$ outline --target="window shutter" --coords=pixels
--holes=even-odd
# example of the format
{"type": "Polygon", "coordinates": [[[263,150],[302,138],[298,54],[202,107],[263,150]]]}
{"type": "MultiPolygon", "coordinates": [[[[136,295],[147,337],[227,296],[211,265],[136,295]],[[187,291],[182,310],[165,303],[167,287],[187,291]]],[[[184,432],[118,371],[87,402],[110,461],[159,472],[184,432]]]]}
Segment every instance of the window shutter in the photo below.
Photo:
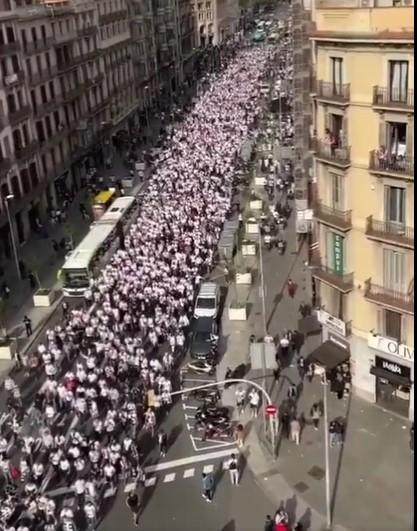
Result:
{"type": "Polygon", "coordinates": [[[341,135],[342,145],[343,147],[347,147],[349,145],[348,126],[348,119],[346,115],[343,116],[342,125],[342,130],[341,135]]]}

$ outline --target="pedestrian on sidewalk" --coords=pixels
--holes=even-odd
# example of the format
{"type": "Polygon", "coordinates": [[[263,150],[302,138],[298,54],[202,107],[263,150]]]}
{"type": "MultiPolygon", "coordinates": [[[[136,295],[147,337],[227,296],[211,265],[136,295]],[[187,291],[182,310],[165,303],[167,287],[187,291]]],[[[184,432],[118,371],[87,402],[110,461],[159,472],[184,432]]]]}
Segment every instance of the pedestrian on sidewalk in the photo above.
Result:
{"type": "Polygon", "coordinates": [[[159,446],[160,454],[161,457],[165,457],[167,452],[168,446],[168,440],[167,435],[161,428],[158,433],[158,442],[159,446]]]}
{"type": "Polygon", "coordinates": [[[288,399],[292,400],[296,400],[297,398],[297,387],[293,384],[291,383],[288,389],[287,394],[288,399]]]}
{"type": "Polygon", "coordinates": [[[128,495],[126,499],[126,504],[127,506],[131,511],[133,515],[133,522],[135,526],[135,527],[139,527],[139,520],[141,504],[138,496],[137,493],[132,491],[128,495]]]}
{"type": "Polygon", "coordinates": [[[295,442],[297,446],[298,445],[300,444],[301,425],[299,421],[296,417],[293,417],[290,423],[290,435],[291,441],[295,442]]]}
{"type": "Polygon", "coordinates": [[[337,441],[337,435],[338,437],[337,430],[337,422],[334,420],[332,420],[329,424],[329,443],[330,447],[334,447],[337,441]]]}
{"type": "Polygon", "coordinates": [[[252,389],[252,390],[249,395],[249,401],[251,412],[252,419],[253,418],[258,416],[258,410],[260,401],[260,397],[259,393],[256,389],[252,389]]]}
{"type": "Polygon", "coordinates": [[[290,344],[290,342],[284,331],[284,334],[282,338],[280,340],[280,348],[281,354],[284,359],[286,359],[289,352],[290,344]]]}
{"type": "Polygon", "coordinates": [[[25,315],[23,319],[23,323],[25,326],[25,330],[28,338],[29,337],[31,336],[33,332],[32,327],[32,322],[30,318],[26,315],[25,315]]]}
{"type": "Polygon", "coordinates": [[[33,272],[30,271],[28,274],[28,278],[31,291],[35,289],[37,285],[37,281],[36,277],[33,272]]]}
{"type": "Polygon", "coordinates": [[[283,436],[287,439],[289,439],[290,435],[290,416],[289,412],[285,409],[282,414],[281,417],[282,432],[283,436]]]}
{"type": "Polygon", "coordinates": [[[309,363],[307,366],[306,375],[309,383],[311,383],[313,379],[315,371],[314,363],[309,363]]]}
{"type": "Polygon", "coordinates": [[[202,485],[203,491],[202,496],[210,503],[211,503],[213,499],[214,489],[214,478],[212,473],[202,473],[202,485]]]}
{"type": "Polygon", "coordinates": [[[234,431],[234,437],[237,443],[238,448],[242,448],[244,445],[244,428],[242,424],[237,424],[234,431]]]}
{"type": "Polygon", "coordinates": [[[318,430],[319,422],[321,415],[321,408],[319,403],[314,403],[310,411],[310,416],[312,417],[313,425],[315,430],[318,430]]]}
{"type": "Polygon", "coordinates": [[[281,370],[282,366],[281,361],[278,356],[277,354],[276,356],[276,365],[277,365],[273,372],[274,377],[275,381],[278,381],[280,377],[281,373],[281,370]]]}
{"type": "Polygon", "coordinates": [[[84,204],[80,202],[79,207],[80,212],[83,219],[84,220],[89,220],[89,216],[86,208],[84,204]]]}
{"type": "Polygon", "coordinates": [[[297,286],[290,277],[287,282],[287,289],[289,297],[294,298],[297,286]]]}
{"type": "Polygon", "coordinates": [[[233,453],[232,453],[229,460],[227,464],[227,469],[229,470],[231,482],[233,486],[234,485],[237,486],[239,482],[239,477],[238,460],[235,454],[233,453]]]}
{"type": "Polygon", "coordinates": [[[10,295],[10,289],[6,282],[3,282],[1,286],[1,293],[2,297],[6,300],[8,300],[10,295]]]}
{"type": "Polygon", "coordinates": [[[306,367],[305,360],[303,356],[300,356],[298,360],[297,361],[297,367],[300,379],[301,379],[302,382],[306,373],[306,367]]]}
{"type": "Polygon", "coordinates": [[[273,520],[270,515],[266,515],[266,519],[264,525],[264,531],[274,531],[274,527],[275,525],[273,520]]]}
{"type": "Polygon", "coordinates": [[[243,414],[245,408],[245,404],[246,392],[243,388],[244,387],[238,387],[235,392],[236,398],[236,406],[239,417],[243,414]]]}
{"type": "Polygon", "coordinates": [[[52,239],[52,245],[54,252],[58,255],[60,251],[59,243],[54,239],[52,239]]]}

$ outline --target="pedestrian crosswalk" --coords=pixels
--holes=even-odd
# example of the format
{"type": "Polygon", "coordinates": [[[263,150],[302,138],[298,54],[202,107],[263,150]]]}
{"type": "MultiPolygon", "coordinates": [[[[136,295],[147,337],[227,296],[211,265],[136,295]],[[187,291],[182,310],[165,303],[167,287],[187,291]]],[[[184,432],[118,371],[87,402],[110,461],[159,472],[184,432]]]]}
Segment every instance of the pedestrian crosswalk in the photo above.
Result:
{"type": "MultiPolygon", "coordinates": [[[[213,473],[217,470],[225,469],[225,463],[219,461],[216,468],[216,464],[210,464],[200,467],[189,468],[176,472],[171,472],[160,475],[154,475],[147,477],[144,484],[145,488],[149,488],[154,487],[158,484],[168,484],[183,480],[190,480],[195,477],[200,478],[202,473],[213,473]]],[[[127,483],[124,489],[125,494],[136,488],[136,483],[127,483]]]]}

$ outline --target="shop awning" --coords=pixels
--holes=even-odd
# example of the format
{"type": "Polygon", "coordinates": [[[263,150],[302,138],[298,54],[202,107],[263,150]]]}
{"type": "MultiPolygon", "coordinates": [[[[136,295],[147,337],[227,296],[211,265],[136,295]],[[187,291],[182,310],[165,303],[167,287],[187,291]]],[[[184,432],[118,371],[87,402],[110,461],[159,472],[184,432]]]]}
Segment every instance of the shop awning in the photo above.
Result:
{"type": "Polygon", "coordinates": [[[310,315],[298,320],[298,331],[305,335],[317,333],[321,331],[321,325],[318,320],[316,315],[310,315]]]}
{"type": "Polygon", "coordinates": [[[331,340],[326,341],[312,352],[308,357],[308,361],[315,363],[323,367],[327,370],[331,370],[349,359],[350,355],[348,351],[337,345],[331,340]]]}
{"type": "Polygon", "coordinates": [[[404,376],[394,374],[382,368],[373,366],[370,370],[370,373],[378,377],[383,378],[387,380],[396,385],[408,386],[412,385],[410,379],[404,376]]]}

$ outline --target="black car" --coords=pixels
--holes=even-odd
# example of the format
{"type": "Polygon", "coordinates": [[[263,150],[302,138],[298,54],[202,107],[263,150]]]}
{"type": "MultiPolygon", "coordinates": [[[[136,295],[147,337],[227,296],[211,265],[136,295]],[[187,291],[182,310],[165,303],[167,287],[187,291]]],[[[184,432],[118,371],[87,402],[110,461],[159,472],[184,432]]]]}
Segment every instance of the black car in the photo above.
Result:
{"type": "Polygon", "coordinates": [[[192,358],[202,360],[210,360],[215,358],[218,339],[218,332],[216,320],[211,317],[201,317],[194,320],[192,328],[190,343],[190,354],[192,358]]]}

